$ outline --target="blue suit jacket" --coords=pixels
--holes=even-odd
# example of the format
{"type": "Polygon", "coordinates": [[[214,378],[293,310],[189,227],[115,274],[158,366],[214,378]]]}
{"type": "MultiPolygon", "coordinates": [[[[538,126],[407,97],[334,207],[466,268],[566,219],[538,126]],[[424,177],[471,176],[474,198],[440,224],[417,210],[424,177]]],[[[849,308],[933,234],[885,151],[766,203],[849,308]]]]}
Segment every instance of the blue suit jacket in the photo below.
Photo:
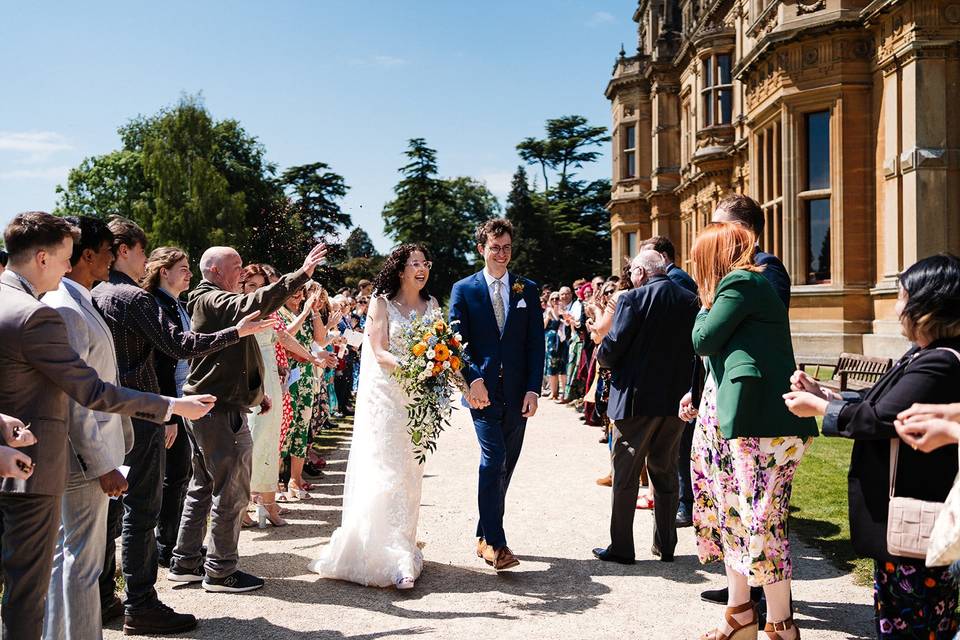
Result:
{"type": "Polygon", "coordinates": [[[790,277],[781,260],[775,255],[761,251],[757,251],[754,256],[754,264],[764,266],[765,268],[762,274],[770,283],[785,306],[789,309],[790,305],[791,289],[791,282],[790,277]]]}
{"type": "Polygon", "coordinates": [[[451,322],[458,321],[457,331],[462,335],[470,363],[463,371],[469,385],[481,377],[491,397],[502,381],[503,399],[508,408],[520,409],[526,392],[539,393],[542,387],[545,351],[543,320],[537,285],[532,281],[510,274],[509,309],[502,336],[498,330],[488,289],[483,273],[479,272],[455,283],[451,292],[449,317],[451,322]],[[519,281],[523,286],[523,293],[516,293],[513,288],[519,281]]]}
{"type": "Polygon", "coordinates": [[[692,293],[698,296],[698,286],[691,276],[684,270],[675,264],[671,263],[667,269],[666,275],[672,282],[686,289],[692,293]]]}

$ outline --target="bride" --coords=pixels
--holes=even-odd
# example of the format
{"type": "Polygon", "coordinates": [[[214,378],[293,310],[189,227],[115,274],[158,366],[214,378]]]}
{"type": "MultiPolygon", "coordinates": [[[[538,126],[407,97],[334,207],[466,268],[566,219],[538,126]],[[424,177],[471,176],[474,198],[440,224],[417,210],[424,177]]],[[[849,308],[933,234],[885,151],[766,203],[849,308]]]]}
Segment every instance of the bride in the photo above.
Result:
{"type": "Polygon", "coordinates": [[[392,252],[374,282],[375,295],[370,304],[363,345],[353,435],[346,473],[341,525],[308,568],[324,577],[350,581],[364,585],[382,587],[393,585],[400,589],[412,589],[422,569],[423,559],[416,540],[424,465],[416,460],[407,427],[407,397],[391,374],[398,362],[391,350],[391,339],[397,339],[412,315],[422,316],[438,309],[437,301],[425,289],[432,265],[426,248],[417,244],[403,244],[392,252]]]}

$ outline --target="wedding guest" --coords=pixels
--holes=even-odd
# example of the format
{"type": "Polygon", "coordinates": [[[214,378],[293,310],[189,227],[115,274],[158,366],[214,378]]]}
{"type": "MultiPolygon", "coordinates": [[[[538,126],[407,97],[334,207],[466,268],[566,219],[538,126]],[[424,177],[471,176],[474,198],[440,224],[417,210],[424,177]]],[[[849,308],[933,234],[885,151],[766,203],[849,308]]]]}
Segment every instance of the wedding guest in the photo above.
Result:
{"type": "Polygon", "coordinates": [[[49,585],[60,519],[59,514],[69,468],[66,423],[69,408],[67,397],[94,411],[131,415],[160,424],[173,413],[198,417],[210,409],[214,399],[206,395],[175,399],[118,387],[100,379],[95,369],[88,366],[70,346],[67,330],[60,314],[37,298],[58,288],[62,276],[68,272],[77,230],[65,220],[40,211],[18,214],[5,229],[4,240],[9,255],[8,268],[0,277],[0,371],[0,411],[31,425],[37,442],[22,451],[39,467],[48,471],[23,478],[5,478],[0,485],[0,522],[3,532],[3,580],[2,637],[35,640],[41,637],[46,596],[49,585]]]}
{"type": "Polygon", "coordinates": [[[561,372],[565,370],[565,351],[562,347],[564,340],[562,329],[563,324],[560,295],[557,291],[549,294],[547,308],[544,313],[545,349],[546,354],[545,371],[549,386],[550,398],[556,401],[560,399],[560,390],[563,382],[561,372]]]}
{"type": "MultiPolygon", "coordinates": [[[[185,389],[192,392],[203,390],[217,396],[216,406],[206,417],[186,424],[195,444],[192,477],[185,502],[178,539],[168,576],[171,580],[187,582],[202,581],[203,590],[213,592],[244,592],[261,588],[265,581],[238,569],[238,542],[242,517],[250,496],[252,440],[246,418],[249,409],[259,406],[264,413],[272,408],[274,402],[263,393],[264,366],[256,338],[247,337],[219,352],[193,358],[185,389]],[[201,552],[209,517],[211,542],[205,562],[201,552]],[[215,496],[216,508],[211,511],[215,496]]],[[[289,296],[303,286],[326,256],[326,246],[317,244],[306,257],[301,268],[280,278],[277,282],[247,294],[240,293],[240,278],[243,272],[241,256],[230,247],[210,247],[200,259],[201,283],[189,294],[188,303],[194,331],[221,332],[253,314],[266,318],[280,307],[289,296]]],[[[263,324],[270,328],[274,323],[268,319],[263,324]]]]}
{"type": "MultiPolygon", "coordinates": [[[[781,399],[795,362],[786,307],[753,260],[755,237],[745,226],[732,223],[710,223],[700,232],[691,252],[696,280],[704,307],[697,318],[693,334],[694,351],[708,360],[708,374],[693,442],[694,524],[701,563],[723,559],[727,575],[728,599],[724,623],[703,637],[713,640],[728,637],[742,628],[741,636],[755,634],[759,618],[750,594],[750,586],[762,586],[767,602],[768,637],[791,640],[799,635],[792,620],[790,589],[792,566],[786,529],[792,480],[797,467],[817,428],[815,420],[799,418],[786,411],[781,399]]],[[[688,420],[696,413],[681,403],[681,418],[688,420]]]]}
{"type": "MultiPolygon", "coordinates": [[[[678,456],[680,491],[680,502],[676,516],[677,527],[687,527],[692,526],[693,495],[690,469],[693,434],[695,429],[696,419],[691,419],[685,423],[683,435],[680,444],[678,456]]],[[[664,236],[654,236],[642,242],[641,249],[649,248],[659,253],[667,263],[667,270],[666,274],[674,283],[687,289],[695,295],[699,295],[696,283],[691,276],[675,264],[675,248],[670,239],[664,236]]]]}
{"type": "MultiPolygon", "coordinates": [[[[284,386],[290,367],[287,355],[288,350],[302,361],[308,361],[316,365],[322,363],[302,347],[289,334],[278,313],[274,311],[269,318],[274,322],[273,330],[257,333],[257,340],[264,366],[264,393],[275,400],[273,408],[266,412],[255,411],[248,417],[253,445],[251,456],[251,492],[257,505],[257,521],[262,529],[268,522],[274,526],[286,526],[281,510],[276,501],[276,495],[279,473],[279,459],[280,437],[284,424],[292,418],[292,407],[289,393],[284,392],[284,386]]],[[[271,278],[268,265],[252,264],[245,267],[240,281],[242,293],[251,294],[280,278],[271,278]]],[[[254,521],[244,521],[244,526],[252,526],[254,521]]]]}
{"type": "MultiPolygon", "coordinates": [[[[101,282],[93,289],[93,298],[111,330],[116,348],[120,379],[125,385],[138,390],[159,394],[160,386],[155,366],[157,351],[179,360],[222,349],[261,329],[261,324],[246,317],[233,326],[211,334],[184,332],[180,322],[170,319],[152,295],[138,285],[145,273],[147,240],[144,231],[132,221],[116,217],[108,223],[114,238],[114,262],[108,281],[101,282]]],[[[162,502],[162,487],[165,474],[167,431],[135,416],[132,421],[135,444],[126,457],[128,490],[123,499],[122,528],[122,569],[125,581],[125,633],[133,635],[176,633],[191,629],[197,625],[194,615],[176,613],[160,602],[155,589],[158,566],[155,530],[158,524],[162,502]]],[[[108,538],[104,571],[106,581],[112,578],[111,542],[108,538]]]]}
{"type": "Polygon", "coordinates": [[[8,259],[8,255],[6,251],[0,248],[0,273],[1,275],[6,268],[8,259]]]}
{"type": "MultiPolygon", "coordinates": [[[[59,531],[47,601],[43,636],[45,640],[98,638],[101,634],[101,611],[98,585],[105,552],[108,502],[126,492],[128,482],[118,469],[134,443],[130,419],[124,416],[93,411],[70,400],[66,423],[70,450],[66,488],[61,502],[59,531]]],[[[59,287],[43,296],[43,302],[58,311],[64,321],[70,346],[106,382],[118,384],[116,353],[110,329],[93,304],[91,290],[96,282],[108,279],[113,259],[112,249],[113,235],[105,222],[95,217],[64,218],[81,231],[70,258],[71,270],[61,280],[59,287]]],[[[169,397],[180,396],[164,392],[169,397]]]]}
{"type": "Polygon", "coordinates": [[[358,283],[358,295],[367,298],[368,302],[373,293],[373,284],[370,280],[366,279],[361,279],[358,283]]]}
{"type": "MultiPolygon", "coordinates": [[[[915,345],[869,391],[836,393],[820,386],[806,372],[796,371],[791,380],[794,390],[784,395],[786,405],[797,416],[823,416],[823,435],[854,439],[848,483],[851,542],[859,555],[874,559],[874,600],[877,637],[881,639],[910,637],[953,638],[958,628],[958,582],[945,567],[925,567],[924,561],[896,556],[889,552],[886,546],[891,464],[895,461],[894,494],[925,501],[944,502],[958,472],[957,447],[952,445],[925,452],[919,448],[901,446],[895,423],[901,413],[909,419],[913,403],[940,404],[960,402],[960,259],[953,255],[941,254],[920,260],[901,274],[896,308],[903,334],[915,345]]],[[[906,441],[915,445],[914,436],[906,441]]]]}
{"type": "Polygon", "coordinates": [[[561,324],[560,331],[564,338],[561,342],[561,372],[559,378],[559,404],[567,404],[570,400],[569,396],[571,377],[575,372],[575,365],[574,360],[578,359],[582,347],[577,330],[580,325],[582,311],[582,307],[569,286],[564,286],[559,289],[560,298],[561,324]]]}
{"type": "MultiPolygon", "coordinates": [[[[159,565],[168,568],[176,541],[186,488],[192,471],[191,464],[192,448],[182,419],[176,418],[165,426],[164,443],[166,449],[162,501],[155,534],[157,543],[159,565]]],[[[145,265],[145,272],[140,285],[153,295],[170,322],[178,324],[184,332],[190,332],[190,316],[179,297],[188,290],[192,275],[187,254],[176,247],[161,247],[152,251],[145,265]]],[[[184,358],[174,358],[159,350],[155,355],[155,366],[159,385],[162,393],[178,397],[183,395],[183,389],[189,369],[189,361],[184,358]]]]}
{"type": "Polygon", "coordinates": [[[619,299],[612,327],[599,346],[598,362],[611,370],[611,387],[608,410],[613,436],[612,512],[610,526],[611,543],[608,547],[594,549],[593,554],[601,560],[633,565],[635,559],[633,527],[641,470],[646,465],[654,490],[654,536],[652,553],[665,562],[672,562],[677,541],[675,516],[679,500],[677,464],[677,454],[684,427],[676,415],[676,407],[689,385],[693,362],[691,334],[699,306],[695,295],[672,282],[666,275],[666,262],[657,251],[643,250],[632,261],[631,276],[635,288],[619,299]]]}

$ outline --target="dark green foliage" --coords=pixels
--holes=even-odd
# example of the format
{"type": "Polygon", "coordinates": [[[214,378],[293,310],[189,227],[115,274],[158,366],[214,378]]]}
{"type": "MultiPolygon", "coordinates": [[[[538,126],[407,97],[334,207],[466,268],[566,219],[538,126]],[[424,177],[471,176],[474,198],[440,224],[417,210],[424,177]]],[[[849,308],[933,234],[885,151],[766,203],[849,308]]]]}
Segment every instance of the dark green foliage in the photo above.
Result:
{"type": "Polygon", "coordinates": [[[366,231],[359,227],[354,227],[351,231],[345,243],[345,248],[348,258],[369,258],[377,255],[377,252],[369,236],[366,231]]]}

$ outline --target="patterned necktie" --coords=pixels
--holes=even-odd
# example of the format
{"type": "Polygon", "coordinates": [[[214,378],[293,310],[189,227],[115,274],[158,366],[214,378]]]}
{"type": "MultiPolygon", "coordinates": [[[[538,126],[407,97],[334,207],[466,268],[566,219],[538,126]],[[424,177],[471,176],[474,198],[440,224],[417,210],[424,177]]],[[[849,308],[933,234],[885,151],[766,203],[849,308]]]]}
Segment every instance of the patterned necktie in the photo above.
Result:
{"type": "Polygon", "coordinates": [[[502,284],[501,280],[494,280],[493,285],[493,291],[494,295],[493,300],[493,308],[499,332],[502,334],[505,322],[505,310],[503,300],[500,291],[502,284]]]}

